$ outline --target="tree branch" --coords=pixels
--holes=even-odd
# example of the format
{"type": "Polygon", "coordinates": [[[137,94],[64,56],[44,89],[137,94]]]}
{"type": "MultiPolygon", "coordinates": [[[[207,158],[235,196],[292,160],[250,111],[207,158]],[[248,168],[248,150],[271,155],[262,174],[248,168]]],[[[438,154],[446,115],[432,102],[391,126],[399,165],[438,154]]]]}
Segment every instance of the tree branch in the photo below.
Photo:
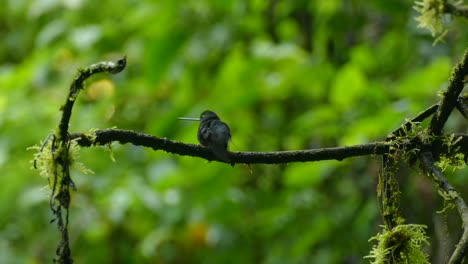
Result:
{"type": "Polygon", "coordinates": [[[57,222],[58,228],[61,234],[61,239],[56,250],[56,258],[54,258],[54,263],[61,263],[66,264],[73,263],[71,256],[71,252],[68,232],[69,206],[71,197],[70,192],[70,187],[74,187],[72,179],[70,175],[70,150],[71,146],[68,132],[70,119],[73,107],[79,93],[83,86],[84,81],[94,74],[105,72],[114,74],[124,70],[126,63],[125,57],[115,62],[101,62],[79,70],[72,83],[65,103],[61,109],[63,111],[60,122],[52,137],[53,139],[49,146],[50,150],[43,155],[50,155],[47,159],[51,160],[53,169],[49,177],[49,181],[52,191],[50,198],[50,206],[57,222]],[[65,217],[62,216],[62,208],[65,208],[65,217]],[[54,201],[58,201],[58,205],[54,207],[54,201]]]}
{"type": "Polygon", "coordinates": [[[464,18],[468,18],[468,7],[464,6],[459,6],[450,4],[445,1],[444,6],[443,12],[446,13],[448,13],[452,15],[466,17],[464,18]]]}
{"type": "MultiPolygon", "coordinates": [[[[266,152],[230,152],[231,164],[239,163],[246,164],[274,164],[326,160],[336,160],[340,161],[346,158],[358,156],[371,155],[379,155],[388,152],[389,144],[382,142],[372,143],[352,146],[290,151],[266,152]]],[[[203,158],[210,161],[214,160],[223,162],[215,157],[210,150],[200,145],[188,144],[163,138],[159,138],[154,136],[140,133],[134,131],[114,129],[95,130],[93,135],[83,133],[71,134],[69,139],[77,139],[77,143],[82,146],[89,147],[95,145],[103,145],[118,141],[122,144],[130,143],[134,145],[148,147],[157,150],[162,150],[167,152],[184,156],[191,156],[203,158]]]]}
{"type": "Polygon", "coordinates": [[[412,127],[415,123],[419,123],[423,121],[427,118],[429,117],[436,112],[439,106],[440,105],[436,104],[431,106],[425,110],[421,112],[415,117],[401,125],[401,126],[392,132],[387,136],[386,141],[394,140],[398,137],[406,136],[406,132],[412,129],[412,127]]]}
{"type": "Polygon", "coordinates": [[[462,236],[459,241],[451,257],[450,256],[449,264],[455,264],[462,263],[468,247],[468,208],[466,204],[461,196],[455,189],[447,180],[441,172],[435,167],[433,159],[432,154],[428,152],[425,152],[420,155],[421,165],[422,170],[436,182],[444,194],[451,199],[451,200],[456,206],[460,215],[463,225],[464,230],[462,236]]]}
{"type": "MultiPolygon", "coordinates": [[[[397,222],[401,216],[401,212],[399,208],[399,205],[401,194],[399,190],[398,182],[395,177],[395,168],[396,160],[394,154],[396,148],[382,155],[382,162],[380,170],[378,174],[378,180],[379,184],[377,186],[378,189],[377,194],[381,213],[384,222],[388,230],[392,230],[398,223],[397,222]]],[[[386,137],[385,141],[390,143],[399,138],[407,136],[408,132],[412,130],[414,125],[421,122],[436,112],[439,106],[438,103],[421,112],[415,117],[401,125],[401,126],[392,132],[386,137]]]]}
{"type": "Polygon", "coordinates": [[[443,127],[454,107],[456,106],[458,97],[464,87],[465,79],[468,74],[468,49],[466,49],[462,61],[458,65],[454,67],[450,78],[448,87],[440,104],[440,106],[435,114],[432,119],[428,130],[429,134],[440,135],[442,132],[443,127]]]}
{"type": "Polygon", "coordinates": [[[83,85],[84,81],[93,75],[99,73],[105,72],[115,74],[121,72],[125,68],[126,64],[126,56],[116,62],[102,62],[90,65],[90,66],[84,69],[80,69],[77,75],[74,79],[70,87],[69,94],[65,103],[61,108],[63,112],[58,128],[59,128],[57,139],[59,141],[67,139],[69,125],[69,121],[71,116],[73,106],[76,99],[80,90],[83,89],[83,85]]]}
{"type": "MultiPolygon", "coordinates": [[[[346,158],[369,155],[380,155],[388,153],[392,142],[375,142],[361,145],[338,147],[289,151],[265,152],[230,152],[231,164],[239,163],[246,164],[278,164],[296,162],[305,162],[325,160],[336,160],[340,161],[346,158]]],[[[190,156],[199,157],[211,161],[216,161],[223,162],[215,157],[210,150],[200,145],[188,144],[172,140],[166,138],[162,138],[129,130],[115,129],[95,130],[92,134],[88,133],[76,133],[69,136],[71,140],[76,140],[79,145],[85,147],[89,147],[97,145],[104,145],[116,142],[123,144],[130,143],[134,145],[148,147],[154,150],[162,150],[166,152],[184,156],[190,156]]],[[[468,153],[468,135],[462,134],[458,134],[454,137],[455,147],[460,147],[459,151],[463,153],[468,153]]],[[[408,145],[407,148],[412,148],[417,146],[408,145]]],[[[441,152],[448,151],[442,148],[441,152]]]]}
{"type": "Polygon", "coordinates": [[[468,119],[468,96],[467,94],[463,94],[465,95],[460,96],[457,101],[457,106],[456,106],[459,111],[463,116],[466,119],[468,119]]]}

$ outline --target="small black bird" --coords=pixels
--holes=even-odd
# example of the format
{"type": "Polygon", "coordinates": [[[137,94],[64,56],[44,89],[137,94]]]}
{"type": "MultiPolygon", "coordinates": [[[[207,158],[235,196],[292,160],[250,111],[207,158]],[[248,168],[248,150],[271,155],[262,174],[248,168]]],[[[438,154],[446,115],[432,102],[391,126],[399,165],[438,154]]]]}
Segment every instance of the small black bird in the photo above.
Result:
{"type": "Polygon", "coordinates": [[[230,158],[228,150],[227,151],[228,142],[231,138],[230,130],[228,125],[222,121],[220,119],[217,114],[208,110],[206,110],[201,114],[199,119],[193,118],[180,118],[178,119],[187,120],[200,121],[198,130],[197,135],[198,142],[203,146],[207,147],[213,152],[216,157],[225,162],[230,162],[230,158]]]}

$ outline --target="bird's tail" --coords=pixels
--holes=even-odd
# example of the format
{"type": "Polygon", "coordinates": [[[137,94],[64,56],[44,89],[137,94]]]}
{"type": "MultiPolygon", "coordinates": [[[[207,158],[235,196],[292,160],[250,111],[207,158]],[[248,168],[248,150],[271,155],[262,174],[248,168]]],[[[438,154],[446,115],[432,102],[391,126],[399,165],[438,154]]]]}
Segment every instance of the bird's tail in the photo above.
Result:
{"type": "Polygon", "coordinates": [[[216,157],[222,161],[227,162],[229,163],[231,160],[230,154],[228,150],[227,151],[227,146],[216,145],[212,145],[210,149],[216,157]]]}

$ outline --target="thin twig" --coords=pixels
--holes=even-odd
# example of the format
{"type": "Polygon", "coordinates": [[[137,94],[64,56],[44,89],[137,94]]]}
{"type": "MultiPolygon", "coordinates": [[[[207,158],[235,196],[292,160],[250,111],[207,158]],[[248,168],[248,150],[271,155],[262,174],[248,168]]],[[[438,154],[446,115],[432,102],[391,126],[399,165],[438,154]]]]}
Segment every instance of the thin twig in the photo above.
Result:
{"type": "Polygon", "coordinates": [[[434,114],[437,110],[440,104],[436,104],[431,106],[425,110],[421,112],[415,117],[401,125],[401,126],[389,134],[390,135],[386,138],[386,142],[397,138],[398,137],[405,136],[407,131],[410,131],[415,123],[419,123],[423,121],[427,118],[434,114]]]}

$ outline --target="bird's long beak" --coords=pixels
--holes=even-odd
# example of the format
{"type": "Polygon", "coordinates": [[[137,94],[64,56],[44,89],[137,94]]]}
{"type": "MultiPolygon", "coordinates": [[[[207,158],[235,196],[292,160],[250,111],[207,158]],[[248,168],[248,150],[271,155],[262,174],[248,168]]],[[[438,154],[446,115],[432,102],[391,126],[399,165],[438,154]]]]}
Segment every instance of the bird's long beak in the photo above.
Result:
{"type": "Polygon", "coordinates": [[[194,118],[182,117],[178,117],[179,120],[195,121],[200,121],[200,118],[194,118]]]}

